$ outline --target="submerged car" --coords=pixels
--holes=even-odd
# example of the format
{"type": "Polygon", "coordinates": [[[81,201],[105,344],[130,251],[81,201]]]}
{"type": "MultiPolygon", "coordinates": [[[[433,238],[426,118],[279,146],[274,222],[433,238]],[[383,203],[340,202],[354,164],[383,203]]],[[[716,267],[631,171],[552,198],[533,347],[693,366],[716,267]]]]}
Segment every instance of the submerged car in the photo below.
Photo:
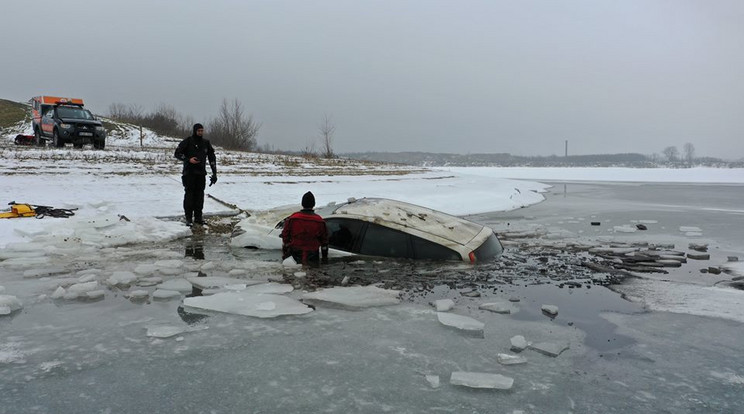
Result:
{"type": "MultiPolygon", "coordinates": [[[[329,235],[329,246],[331,254],[337,256],[353,254],[369,256],[434,260],[483,261],[497,258],[503,253],[503,247],[493,230],[488,227],[438,211],[404,202],[381,198],[352,199],[342,204],[330,204],[315,210],[326,222],[329,235]]],[[[281,249],[280,235],[285,218],[298,209],[296,205],[263,212],[238,223],[233,233],[230,246],[267,249],[281,249]]]]}

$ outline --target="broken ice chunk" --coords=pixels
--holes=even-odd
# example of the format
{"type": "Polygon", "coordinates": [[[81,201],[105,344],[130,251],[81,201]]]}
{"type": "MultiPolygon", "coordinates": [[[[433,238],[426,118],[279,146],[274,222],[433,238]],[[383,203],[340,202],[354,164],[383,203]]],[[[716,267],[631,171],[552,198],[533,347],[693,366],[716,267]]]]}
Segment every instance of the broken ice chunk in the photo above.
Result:
{"type": "Polygon", "coordinates": [[[527,348],[529,344],[525,338],[521,335],[516,335],[510,339],[511,345],[511,350],[515,352],[520,352],[527,348]]]}
{"type": "Polygon", "coordinates": [[[175,326],[150,326],[152,327],[147,327],[147,331],[146,335],[149,337],[162,338],[167,338],[178,335],[187,331],[187,327],[175,326]]]}
{"type": "Polygon", "coordinates": [[[162,283],[162,278],[160,277],[147,277],[141,279],[137,281],[137,285],[141,287],[145,287],[158,285],[158,284],[162,283]]]}
{"type": "Polygon", "coordinates": [[[294,289],[291,285],[272,282],[268,283],[256,284],[257,285],[250,286],[244,289],[246,292],[256,294],[278,294],[291,293],[294,289]]]}
{"type": "Polygon", "coordinates": [[[158,268],[158,267],[152,264],[140,264],[136,266],[135,265],[134,272],[141,275],[150,274],[154,273],[158,268]]]}
{"type": "Polygon", "coordinates": [[[541,309],[542,311],[550,316],[554,317],[558,314],[559,310],[558,306],[552,305],[542,305],[541,309]]]}
{"type": "Polygon", "coordinates": [[[180,298],[181,294],[181,292],[162,289],[157,289],[152,295],[153,299],[160,300],[166,300],[176,298],[180,298]]]}
{"type": "Polygon", "coordinates": [[[22,304],[16,296],[10,295],[0,295],[0,307],[6,308],[10,311],[6,314],[9,314],[14,311],[18,310],[22,308],[22,304]]]}
{"type": "Polygon", "coordinates": [[[694,232],[699,233],[703,231],[698,227],[690,226],[689,226],[680,226],[679,229],[680,232],[694,232]]]}
{"type": "Polygon", "coordinates": [[[440,386],[440,379],[438,375],[426,375],[425,380],[426,378],[427,383],[433,388],[439,388],[440,386]]]}
{"type": "Polygon", "coordinates": [[[450,384],[464,386],[474,388],[481,388],[507,390],[512,388],[514,380],[512,378],[497,374],[470,372],[452,372],[450,380],[450,384]]]}
{"type": "Polygon", "coordinates": [[[495,313],[506,314],[510,314],[515,312],[517,310],[508,302],[494,302],[490,303],[486,303],[479,305],[479,309],[484,310],[490,311],[495,313]]]}
{"type": "Polygon", "coordinates": [[[522,364],[527,362],[526,358],[519,356],[501,353],[500,352],[497,356],[498,362],[503,365],[511,365],[522,364]]]}
{"type": "Polygon", "coordinates": [[[540,342],[542,343],[532,344],[531,343],[530,348],[547,356],[556,357],[569,348],[569,344],[564,342],[559,343],[553,342],[540,342]]]}
{"type": "Polygon", "coordinates": [[[440,312],[446,312],[450,310],[455,306],[455,302],[451,299],[442,299],[438,300],[436,300],[433,304],[437,311],[440,312]]]}
{"type": "Polygon", "coordinates": [[[93,291],[86,292],[86,294],[85,298],[89,300],[96,300],[103,299],[106,293],[102,290],[95,290],[93,291]]]}
{"type": "Polygon", "coordinates": [[[137,280],[137,276],[133,272],[125,271],[116,271],[106,281],[109,285],[119,287],[124,287],[130,285],[137,280]]]}
{"type": "Polygon", "coordinates": [[[614,226],[613,229],[615,232],[632,233],[636,232],[639,229],[635,226],[627,225],[622,225],[620,226],[614,226]]]}
{"type": "Polygon", "coordinates": [[[483,331],[486,324],[470,317],[446,312],[437,312],[439,322],[446,326],[457,329],[474,336],[481,337],[485,336],[483,331]]]}
{"type": "Polygon", "coordinates": [[[128,297],[129,299],[134,301],[139,300],[143,300],[149,297],[149,292],[146,290],[135,290],[125,294],[125,297],[128,297]]]}
{"type": "Polygon", "coordinates": [[[181,292],[185,292],[187,293],[192,291],[192,284],[187,280],[183,278],[174,279],[168,280],[162,283],[157,287],[160,289],[169,290],[173,290],[181,292]]]}
{"type": "Polygon", "coordinates": [[[51,296],[52,299],[59,299],[64,297],[66,293],[66,291],[63,287],[59,286],[51,296]]]}
{"type": "Polygon", "coordinates": [[[382,306],[397,305],[400,301],[400,291],[382,289],[372,285],[362,287],[358,286],[346,287],[336,287],[328,289],[323,289],[303,295],[302,300],[306,303],[313,303],[321,305],[333,305],[351,309],[382,306]]]}
{"type": "Polygon", "coordinates": [[[288,257],[288,258],[283,260],[282,265],[285,267],[299,267],[300,265],[296,262],[292,256],[288,257]]]}
{"type": "Polygon", "coordinates": [[[207,310],[263,318],[271,318],[286,315],[299,315],[313,312],[311,308],[294,299],[283,296],[270,294],[255,294],[243,291],[241,292],[228,292],[218,293],[211,296],[205,296],[186,298],[184,301],[184,306],[190,308],[207,310]]]}
{"type": "Polygon", "coordinates": [[[228,285],[233,285],[244,284],[249,285],[263,283],[262,281],[253,281],[249,280],[216,276],[206,277],[200,277],[189,277],[185,279],[198,288],[204,290],[218,288],[222,288],[228,285]]]}

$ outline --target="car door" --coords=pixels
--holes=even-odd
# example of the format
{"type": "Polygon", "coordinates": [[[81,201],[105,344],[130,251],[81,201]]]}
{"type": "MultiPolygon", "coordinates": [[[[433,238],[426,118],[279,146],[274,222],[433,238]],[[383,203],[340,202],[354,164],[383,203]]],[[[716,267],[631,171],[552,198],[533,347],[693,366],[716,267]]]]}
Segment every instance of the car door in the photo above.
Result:
{"type": "Polygon", "coordinates": [[[50,136],[53,134],[54,125],[54,121],[53,117],[54,113],[54,108],[48,107],[44,113],[42,117],[41,123],[41,127],[44,134],[50,136]]]}

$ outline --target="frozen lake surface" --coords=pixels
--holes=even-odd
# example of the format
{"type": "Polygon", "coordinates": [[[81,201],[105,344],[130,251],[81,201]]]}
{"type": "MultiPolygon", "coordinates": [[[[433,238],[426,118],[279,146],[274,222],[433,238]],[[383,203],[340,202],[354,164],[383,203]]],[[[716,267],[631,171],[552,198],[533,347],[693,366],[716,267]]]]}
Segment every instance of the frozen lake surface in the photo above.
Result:
{"type": "MultiPolygon", "coordinates": [[[[506,234],[507,250],[503,261],[479,266],[380,260],[337,260],[326,267],[302,272],[280,266],[278,252],[232,251],[225,234],[216,232],[163,243],[56,253],[50,263],[29,252],[27,259],[0,263],[0,285],[23,301],[24,308],[0,319],[0,413],[129,412],[271,413],[276,412],[506,413],[663,412],[744,412],[744,359],[740,355],[743,336],[741,316],[730,310],[743,293],[726,285],[736,275],[701,273],[699,269],[723,265],[731,255],[744,259],[744,241],[739,233],[744,197],[741,186],[661,184],[554,184],[543,203],[507,213],[491,213],[469,217],[506,234]],[[296,288],[285,296],[300,300],[308,289],[338,286],[347,276],[352,284],[379,283],[383,288],[401,290],[401,303],[355,310],[318,302],[310,313],[266,319],[184,308],[184,298],[191,293],[182,278],[208,277],[202,293],[238,291],[266,282],[289,282],[296,288]],[[710,259],[686,263],[663,274],[647,274],[612,285],[602,276],[581,265],[589,256],[587,252],[559,251],[567,241],[594,246],[641,241],[671,245],[688,253],[690,243],[707,243],[710,259]],[[450,298],[455,306],[448,312],[483,323],[480,335],[441,323],[432,302],[450,298]],[[176,296],[157,300],[150,296],[163,281],[176,296]],[[517,353],[511,350],[513,337],[520,335],[534,346],[517,353]],[[485,303],[510,304],[511,313],[501,313],[478,308],[485,303]],[[616,228],[644,223],[648,230],[627,232],[616,228]],[[522,356],[527,362],[510,364],[500,354],[522,356]],[[50,299],[61,285],[70,296],[50,299]],[[545,304],[557,307],[556,315],[541,311],[545,304]],[[536,236],[521,239],[507,235],[531,232],[536,236]],[[681,231],[682,227],[699,227],[699,234],[681,231]],[[545,355],[548,349],[558,349],[558,356],[545,355]],[[82,296],[102,289],[105,295],[82,296]],[[475,381],[475,388],[459,385],[475,381]]],[[[263,301],[258,310],[271,310],[263,301]]]]}

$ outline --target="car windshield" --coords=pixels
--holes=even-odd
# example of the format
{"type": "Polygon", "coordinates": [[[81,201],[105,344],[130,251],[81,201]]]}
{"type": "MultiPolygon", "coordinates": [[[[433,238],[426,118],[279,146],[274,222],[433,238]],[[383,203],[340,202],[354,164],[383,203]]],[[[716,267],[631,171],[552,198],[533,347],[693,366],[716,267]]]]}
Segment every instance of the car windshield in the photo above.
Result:
{"type": "Polygon", "coordinates": [[[93,120],[94,118],[92,114],[87,110],[82,108],[76,107],[69,107],[61,106],[57,108],[57,113],[60,118],[67,118],[78,119],[93,120]]]}

